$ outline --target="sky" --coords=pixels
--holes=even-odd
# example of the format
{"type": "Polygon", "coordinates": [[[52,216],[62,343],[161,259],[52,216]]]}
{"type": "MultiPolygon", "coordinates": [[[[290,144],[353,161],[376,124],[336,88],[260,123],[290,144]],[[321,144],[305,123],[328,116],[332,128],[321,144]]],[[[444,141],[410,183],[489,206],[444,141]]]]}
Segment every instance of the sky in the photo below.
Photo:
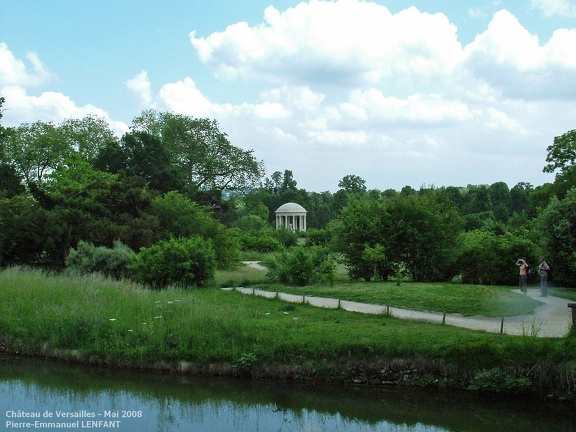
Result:
{"type": "Polygon", "coordinates": [[[221,131],[227,134],[232,145],[253,152],[255,158],[264,162],[267,177],[276,171],[291,170],[299,188],[317,192],[338,190],[338,183],[346,175],[358,175],[370,190],[491,184],[502,180],[512,187],[522,181],[537,186],[554,180],[554,174],[542,173],[548,148],[556,137],[576,128],[576,0],[417,0],[361,1],[220,0],[212,2],[196,0],[0,0],[0,95],[5,96],[3,126],[12,126],[39,121],[58,123],[92,114],[104,117],[119,136],[129,130],[132,120],[146,108],[217,120],[221,131]]]}

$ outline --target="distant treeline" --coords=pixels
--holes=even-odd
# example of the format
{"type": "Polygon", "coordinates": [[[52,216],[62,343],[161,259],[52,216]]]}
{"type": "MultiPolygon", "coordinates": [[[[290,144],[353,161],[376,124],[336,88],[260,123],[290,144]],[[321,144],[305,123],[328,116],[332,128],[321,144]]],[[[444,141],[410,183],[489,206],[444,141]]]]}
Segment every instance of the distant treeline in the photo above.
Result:
{"type": "Polygon", "coordinates": [[[307,248],[315,246],[320,265],[328,260],[344,261],[352,278],[410,277],[419,281],[461,279],[464,283],[515,284],[515,259],[525,256],[535,266],[539,255],[545,255],[554,269],[555,282],[576,287],[576,191],[576,175],[573,169],[575,130],[556,138],[548,148],[546,171],[557,171],[556,182],[535,187],[528,183],[519,183],[511,188],[504,182],[460,187],[433,187],[368,190],[362,178],[348,174],[339,183],[337,193],[300,190],[290,169],[265,177],[264,163],[255,159],[252,152],[233,147],[215,121],[149,110],[134,119],[129,131],[118,139],[104,120],[94,116],[67,120],[60,124],[38,122],[0,129],[0,266],[29,264],[64,269],[70,253],[82,244],[113,249],[120,244],[137,253],[177,239],[194,239],[191,244],[212,251],[214,268],[234,267],[239,261],[239,251],[280,252],[297,245],[295,233],[274,230],[274,211],[286,202],[296,202],[307,209],[307,248]]]}

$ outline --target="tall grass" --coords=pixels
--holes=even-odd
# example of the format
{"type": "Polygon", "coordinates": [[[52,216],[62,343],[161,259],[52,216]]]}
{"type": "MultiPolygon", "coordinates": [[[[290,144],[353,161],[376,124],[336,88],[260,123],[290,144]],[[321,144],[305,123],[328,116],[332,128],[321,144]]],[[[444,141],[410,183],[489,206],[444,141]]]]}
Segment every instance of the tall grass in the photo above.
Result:
{"type": "Polygon", "coordinates": [[[0,342],[13,351],[58,353],[64,351],[80,360],[134,366],[175,365],[186,363],[198,365],[227,364],[247,369],[254,364],[304,364],[327,365],[332,362],[362,364],[399,358],[429,360],[434,366],[438,361],[464,367],[483,368],[510,365],[528,370],[535,364],[551,363],[550,358],[575,358],[576,345],[568,340],[498,335],[433,324],[401,320],[383,315],[363,315],[336,309],[320,309],[305,305],[288,305],[281,301],[212,288],[187,290],[169,289],[160,291],[148,290],[129,282],[121,282],[95,277],[69,277],[49,275],[40,272],[14,268],[0,272],[0,342]]]}

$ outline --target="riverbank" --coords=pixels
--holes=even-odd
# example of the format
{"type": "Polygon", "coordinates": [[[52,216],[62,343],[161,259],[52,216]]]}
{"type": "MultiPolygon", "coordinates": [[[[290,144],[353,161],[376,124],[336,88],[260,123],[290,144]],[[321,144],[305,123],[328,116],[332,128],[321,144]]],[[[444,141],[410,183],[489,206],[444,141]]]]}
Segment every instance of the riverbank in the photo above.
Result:
{"type": "Polygon", "coordinates": [[[207,375],[242,376],[265,379],[381,385],[394,385],[525,392],[571,398],[575,381],[576,339],[572,334],[565,338],[538,338],[530,336],[509,336],[399,319],[382,314],[368,316],[339,309],[330,310],[286,303],[276,299],[257,298],[218,289],[151,291],[129,283],[115,282],[98,278],[68,278],[15,269],[0,272],[0,328],[2,350],[6,352],[57,358],[70,361],[119,367],[207,375]]]}

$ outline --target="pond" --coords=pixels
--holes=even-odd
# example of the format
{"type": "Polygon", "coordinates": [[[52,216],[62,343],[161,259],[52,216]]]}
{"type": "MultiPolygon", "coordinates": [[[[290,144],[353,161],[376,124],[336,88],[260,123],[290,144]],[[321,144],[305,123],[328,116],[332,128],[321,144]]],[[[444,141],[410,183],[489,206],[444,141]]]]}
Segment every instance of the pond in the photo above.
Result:
{"type": "Polygon", "coordinates": [[[0,355],[0,431],[68,431],[93,429],[132,432],[184,431],[191,432],[252,432],[256,431],[269,432],[350,432],[354,431],[395,432],[514,432],[518,431],[559,432],[576,431],[576,415],[571,405],[533,400],[522,397],[510,398],[433,390],[314,385],[262,382],[236,379],[202,378],[160,373],[126,371],[73,365],[38,359],[0,355]]]}

